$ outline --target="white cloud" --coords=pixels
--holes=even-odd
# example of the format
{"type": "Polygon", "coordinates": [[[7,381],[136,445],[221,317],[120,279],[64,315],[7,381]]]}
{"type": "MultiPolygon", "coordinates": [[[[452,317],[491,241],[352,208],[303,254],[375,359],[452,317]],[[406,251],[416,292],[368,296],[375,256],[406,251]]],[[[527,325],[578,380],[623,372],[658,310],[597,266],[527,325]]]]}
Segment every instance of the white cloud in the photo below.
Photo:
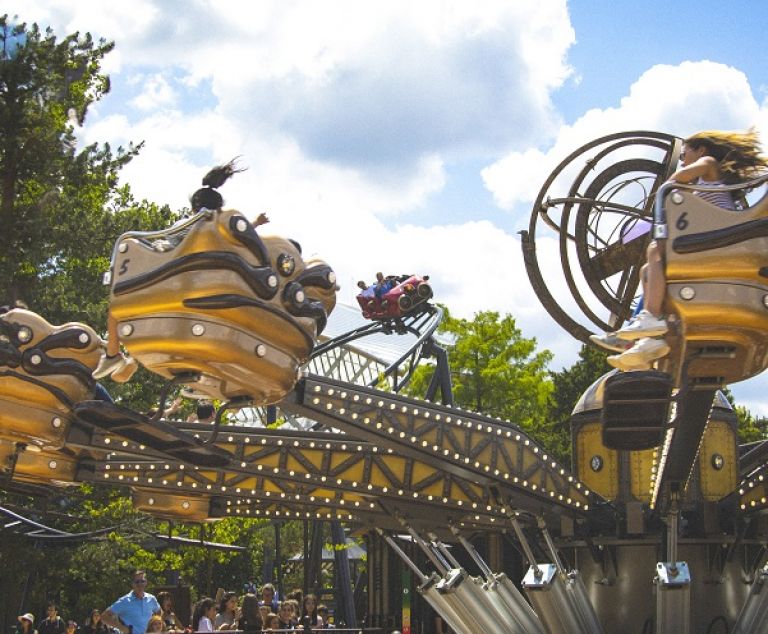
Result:
{"type": "MultiPolygon", "coordinates": [[[[226,3],[226,10],[217,2],[144,2],[137,3],[138,21],[129,10],[102,3],[31,2],[22,11],[68,29],[87,29],[117,40],[115,69],[138,67],[183,69],[188,78],[211,77],[220,112],[248,129],[292,138],[313,159],[364,169],[406,172],[426,154],[458,155],[519,147],[554,132],[557,119],[549,99],[550,91],[561,84],[571,71],[563,60],[574,37],[564,2],[530,4],[493,1],[471,3],[436,1],[368,4],[350,0],[333,3],[290,2],[226,3]]],[[[151,103],[144,95],[136,105],[147,106],[151,103]]]]}
{"type": "Polygon", "coordinates": [[[162,74],[157,73],[150,76],[145,76],[141,75],[135,78],[135,82],[141,86],[141,91],[136,97],[131,100],[130,104],[138,109],[142,111],[148,111],[174,105],[177,98],[177,94],[166,79],[162,74]]]}
{"type": "Polygon", "coordinates": [[[682,63],[676,66],[658,65],[650,68],[631,86],[629,94],[614,108],[589,110],[572,125],[562,125],[553,144],[545,151],[534,148],[511,152],[483,170],[484,182],[500,206],[510,211],[519,203],[532,203],[546,175],[563,159],[583,144],[602,136],[625,130],[656,130],[684,137],[702,129],[745,129],[755,124],[766,132],[767,108],[758,104],[744,73],[732,67],[708,61],[682,63]]]}
{"type": "MultiPolygon", "coordinates": [[[[59,35],[79,29],[117,40],[116,50],[105,60],[114,85],[127,86],[127,76],[146,76],[145,90],[130,86],[119,104],[109,96],[93,110],[82,135],[87,141],[146,141],[145,149],[122,173],[138,196],[182,208],[210,165],[241,155],[249,169],[221,189],[227,203],[251,217],[266,210],[273,220],[265,230],[298,238],[307,253],[316,252],[338,270],[342,301],[353,302],[354,281],[380,270],[431,274],[438,298],[463,318],[486,308],[514,314],[525,336],[534,336],[557,355],[554,368],[574,361],[578,345],[545,314],[524,273],[519,238],[486,221],[445,222],[428,228],[414,226],[408,217],[446,184],[448,169],[469,157],[490,162],[482,177],[500,207],[517,212],[531,202],[552,168],[580,145],[604,134],[631,129],[661,130],[683,135],[702,128],[744,128],[754,123],[768,132],[768,104],[758,105],[742,72],[714,62],[687,62],[678,66],[654,66],[642,75],[614,108],[588,111],[571,125],[562,125],[549,97],[572,73],[565,56],[574,40],[565,2],[414,2],[362,3],[350,0],[331,3],[295,2],[136,1],[124,3],[9,0],[6,11],[53,26],[59,35]]],[[[536,243],[545,278],[571,311],[554,237],[539,236],[536,243]]]]}

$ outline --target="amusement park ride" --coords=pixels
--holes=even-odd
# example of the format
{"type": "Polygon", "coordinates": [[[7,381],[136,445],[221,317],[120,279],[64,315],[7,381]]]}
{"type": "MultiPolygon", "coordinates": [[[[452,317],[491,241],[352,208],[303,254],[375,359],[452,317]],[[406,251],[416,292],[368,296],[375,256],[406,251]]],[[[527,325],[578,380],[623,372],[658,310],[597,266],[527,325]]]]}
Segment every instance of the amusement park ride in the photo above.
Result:
{"type": "MultiPolygon", "coordinates": [[[[160,232],[123,234],[117,242],[112,260],[110,306],[123,345],[144,367],[168,379],[157,411],[177,385],[221,402],[214,424],[180,423],[148,416],[94,397],[96,367],[104,342],[85,324],[52,325],[30,311],[15,309],[0,317],[0,458],[4,467],[2,486],[52,487],[87,481],[131,486],[135,508],[184,523],[229,516],[342,521],[367,535],[369,570],[368,625],[395,625],[384,616],[399,611],[402,593],[412,589],[458,633],[768,632],[768,522],[768,442],[738,446],[735,415],[719,389],[765,371],[768,361],[768,196],[737,212],[715,208],[683,185],[665,183],[676,166],[681,140],[656,132],[614,134],[591,142],[564,159],[543,186],[522,239],[526,269],[542,305],[559,324],[584,343],[593,332],[614,330],[629,318],[638,295],[639,270],[651,235],[664,245],[671,353],[651,370],[607,373],[586,391],[572,413],[572,470],[558,463],[516,424],[452,407],[446,351],[432,338],[443,313],[427,301],[406,302],[398,316],[381,315],[363,327],[317,343],[335,303],[336,277],[323,261],[304,262],[296,242],[260,235],[238,211],[203,210],[185,223],[160,232]],[[371,333],[412,334],[415,344],[376,378],[345,372],[339,351],[371,333]],[[418,363],[433,357],[436,370],[425,401],[400,395],[418,363]],[[537,253],[554,243],[558,246],[566,291],[542,276],[537,253]],[[276,405],[286,425],[268,429],[255,418],[265,405],[276,405]],[[246,423],[229,424],[223,414],[238,409],[252,414],[246,423]]],[[[756,191],[766,178],[737,187],[756,191]]],[[[429,298],[414,285],[414,298],[429,298]]]]}

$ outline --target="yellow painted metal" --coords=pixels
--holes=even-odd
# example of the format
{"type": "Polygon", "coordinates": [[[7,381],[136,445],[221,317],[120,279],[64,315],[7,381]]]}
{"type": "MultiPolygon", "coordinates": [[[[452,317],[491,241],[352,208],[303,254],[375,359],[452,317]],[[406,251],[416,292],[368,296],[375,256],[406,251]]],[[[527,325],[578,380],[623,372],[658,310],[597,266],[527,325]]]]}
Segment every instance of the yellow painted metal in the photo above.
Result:
{"type": "Polygon", "coordinates": [[[655,456],[659,449],[648,449],[648,450],[628,452],[628,456],[630,468],[630,481],[631,495],[636,499],[645,503],[650,503],[652,496],[652,492],[653,484],[651,479],[655,462],[655,456]]]}
{"type": "Polygon", "coordinates": [[[700,485],[702,495],[706,501],[717,501],[729,494],[735,489],[738,483],[738,463],[736,431],[732,425],[727,422],[710,420],[703,437],[699,455],[700,485]]]}
{"type": "Polygon", "coordinates": [[[184,521],[204,521],[209,519],[210,497],[206,495],[178,495],[152,490],[133,489],[133,508],[163,518],[184,521]]]}
{"type": "Polygon", "coordinates": [[[90,374],[96,367],[101,356],[102,340],[90,326],[78,323],[69,323],[59,326],[53,326],[34,312],[15,308],[0,317],[13,329],[24,333],[21,342],[11,342],[26,358],[25,362],[0,374],[0,439],[34,444],[40,447],[55,449],[62,448],[71,420],[71,404],[92,398],[92,384],[82,377],[65,370],[57,372],[54,365],[57,361],[68,360],[81,366],[83,375],[90,374]],[[66,347],[61,343],[39,347],[45,339],[49,343],[69,336],[74,337],[77,347],[66,347]]]}
{"type": "Polygon", "coordinates": [[[667,286],[666,307],[670,314],[672,327],[668,339],[672,345],[672,352],[661,367],[680,379],[684,361],[688,359],[687,378],[714,377],[725,383],[733,383],[758,374],[768,367],[768,280],[765,276],[765,254],[768,250],[768,236],[755,232],[748,238],[729,246],[709,249],[694,253],[680,253],[675,250],[675,240],[698,234],[722,233],[745,223],[765,221],[768,216],[768,195],[746,211],[725,210],[709,203],[690,191],[676,191],[666,197],[665,204],[669,237],[661,242],[665,252],[667,286]],[[728,348],[725,354],[714,356],[700,355],[702,348],[728,348]]]}
{"type": "MultiPolygon", "coordinates": [[[[388,458],[392,455],[424,456],[424,462],[433,463],[437,459],[445,465],[445,471],[458,475],[464,482],[491,483],[523,492],[527,496],[571,510],[589,510],[591,487],[575,478],[552,458],[545,449],[513,424],[467,411],[457,411],[437,405],[414,402],[399,396],[372,389],[340,384],[330,379],[311,375],[306,377],[300,412],[302,416],[315,416],[328,424],[386,449],[388,458]]],[[[374,464],[370,481],[376,482],[387,476],[374,464]]]]}
{"type": "Polygon", "coordinates": [[[602,426],[600,421],[583,424],[577,432],[576,442],[577,458],[577,477],[591,490],[609,500],[615,500],[619,493],[619,457],[617,451],[604,446],[602,440],[602,426]],[[597,471],[592,467],[600,464],[597,471]]]}
{"type": "Polygon", "coordinates": [[[194,372],[203,375],[193,388],[220,400],[249,395],[256,403],[271,403],[280,400],[294,386],[299,366],[307,360],[317,336],[318,321],[312,311],[297,312],[285,292],[291,283],[300,286],[308,300],[319,302],[327,315],[335,305],[335,282],[324,287],[308,283],[302,286],[299,281],[325,266],[320,260],[304,261],[295,243],[280,237],[265,237],[261,239],[269,257],[266,263],[235,237],[233,226],[250,226],[238,211],[224,209],[194,223],[176,246],[165,250],[157,249],[151,241],[129,237],[122,239],[113,264],[113,287],[110,299],[110,311],[119,324],[121,341],[144,366],[168,379],[181,372],[194,372]],[[229,261],[243,262],[254,271],[271,267],[275,293],[271,299],[259,296],[243,275],[226,267],[229,261]],[[153,283],[114,292],[116,288],[147,276],[159,276],[153,283]],[[235,302],[227,307],[202,307],[189,304],[206,298],[216,302],[235,302]],[[225,258],[189,269],[184,262],[204,260],[212,256],[225,258]],[[294,262],[294,269],[280,271],[278,258],[294,262]]]}
{"type": "MultiPolygon", "coordinates": [[[[13,474],[13,479],[18,481],[39,484],[69,485],[76,484],[77,456],[48,450],[34,451],[28,449],[18,453],[13,474]]],[[[15,442],[0,440],[0,464],[7,465],[12,461],[17,449],[15,442]]]]}

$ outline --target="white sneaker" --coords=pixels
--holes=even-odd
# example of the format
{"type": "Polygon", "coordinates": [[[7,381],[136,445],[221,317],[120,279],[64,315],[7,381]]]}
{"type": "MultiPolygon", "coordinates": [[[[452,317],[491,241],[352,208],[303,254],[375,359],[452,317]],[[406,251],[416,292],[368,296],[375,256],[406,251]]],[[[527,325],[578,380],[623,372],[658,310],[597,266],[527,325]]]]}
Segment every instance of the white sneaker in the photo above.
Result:
{"type": "Polygon", "coordinates": [[[589,337],[590,341],[604,349],[616,352],[624,352],[633,346],[631,341],[619,338],[615,333],[605,333],[601,335],[594,334],[589,337]]]}
{"type": "Polygon", "coordinates": [[[606,359],[607,363],[611,366],[622,371],[630,371],[651,370],[651,363],[641,363],[633,362],[632,360],[624,359],[623,355],[618,355],[608,356],[606,359]]]}
{"type": "Polygon", "coordinates": [[[635,340],[646,337],[657,337],[666,334],[668,327],[666,321],[656,317],[647,310],[642,310],[638,315],[625,326],[614,334],[618,337],[626,340],[635,340]]]}
{"type": "Polygon", "coordinates": [[[649,338],[643,338],[636,342],[634,346],[622,354],[614,356],[608,357],[607,361],[612,367],[616,367],[623,370],[636,369],[650,369],[650,364],[654,361],[667,355],[670,351],[670,347],[663,339],[649,338]]]}

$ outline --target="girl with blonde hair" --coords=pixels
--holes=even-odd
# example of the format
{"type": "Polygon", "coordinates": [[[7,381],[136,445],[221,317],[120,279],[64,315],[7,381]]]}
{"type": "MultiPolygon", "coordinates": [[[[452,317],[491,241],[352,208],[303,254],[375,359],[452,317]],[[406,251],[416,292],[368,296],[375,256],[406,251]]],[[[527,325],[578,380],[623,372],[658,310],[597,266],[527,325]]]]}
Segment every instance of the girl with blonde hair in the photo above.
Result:
{"type": "MultiPolygon", "coordinates": [[[[768,160],[761,153],[759,137],[754,128],[744,132],[732,132],[712,130],[697,132],[684,140],[680,157],[681,167],[668,179],[672,182],[710,186],[737,184],[758,176],[768,167],[768,160]]],[[[667,324],[663,316],[663,305],[666,289],[662,250],[656,241],[651,241],[647,251],[647,262],[641,270],[644,307],[632,321],[614,334],[618,339],[637,342],[622,354],[608,357],[608,364],[623,370],[648,369],[651,362],[668,354],[670,347],[661,337],[667,332],[667,324]]],[[[737,207],[730,190],[716,191],[695,191],[696,195],[719,207],[732,210],[737,207]]]]}

